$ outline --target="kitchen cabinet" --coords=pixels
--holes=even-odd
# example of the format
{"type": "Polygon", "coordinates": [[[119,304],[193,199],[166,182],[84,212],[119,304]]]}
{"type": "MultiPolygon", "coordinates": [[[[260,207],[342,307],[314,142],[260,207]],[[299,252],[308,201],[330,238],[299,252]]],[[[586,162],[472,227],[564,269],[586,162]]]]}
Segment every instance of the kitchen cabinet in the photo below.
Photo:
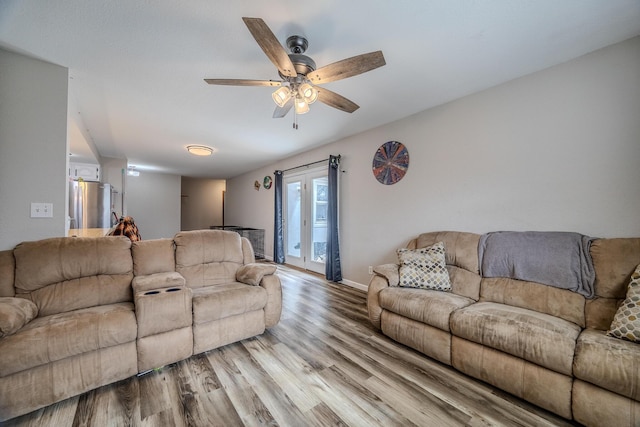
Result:
{"type": "Polygon", "coordinates": [[[77,181],[80,177],[85,181],[91,181],[100,182],[100,165],[93,164],[75,163],[69,163],[69,177],[77,181]]]}

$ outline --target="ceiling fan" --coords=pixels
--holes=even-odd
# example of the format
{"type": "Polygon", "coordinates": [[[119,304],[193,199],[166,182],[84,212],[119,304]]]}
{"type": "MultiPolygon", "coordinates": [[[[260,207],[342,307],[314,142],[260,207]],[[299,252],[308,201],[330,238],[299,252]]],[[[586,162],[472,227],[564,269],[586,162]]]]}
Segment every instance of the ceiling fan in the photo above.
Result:
{"type": "MultiPolygon", "coordinates": [[[[281,80],[211,79],[204,79],[208,84],[219,85],[252,86],[263,86],[280,87],[272,95],[273,99],[277,106],[273,114],[273,118],[283,118],[293,107],[295,114],[303,114],[309,111],[309,105],[317,100],[334,108],[350,113],[355,111],[360,107],[350,100],[338,94],[318,85],[335,81],[361,74],[382,66],[386,64],[382,52],[378,51],[362,54],[339,61],[317,69],[314,61],[304,54],[308,46],[308,40],[302,36],[294,35],[287,38],[286,43],[291,53],[288,54],[273,33],[262,19],[243,17],[243,21],[265,54],[277,68],[281,80]]],[[[293,128],[298,129],[297,123],[294,117],[293,128]]]]}

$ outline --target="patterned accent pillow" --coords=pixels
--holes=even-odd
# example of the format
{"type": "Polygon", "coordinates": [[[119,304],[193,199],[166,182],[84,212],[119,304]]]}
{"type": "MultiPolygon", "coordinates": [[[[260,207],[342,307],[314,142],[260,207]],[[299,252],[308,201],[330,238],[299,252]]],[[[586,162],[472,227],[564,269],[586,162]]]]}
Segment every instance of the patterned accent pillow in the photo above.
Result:
{"type": "Polygon", "coordinates": [[[431,246],[414,250],[403,248],[397,250],[400,266],[400,277],[399,286],[444,291],[451,291],[451,286],[449,276],[446,267],[444,242],[439,242],[431,246]]]}
{"type": "Polygon", "coordinates": [[[629,341],[640,343],[640,265],[638,265],[631,276],[631,280],[628,286],[626,298],[615,314],[613,321],[607,333],[607,335],[629,341]]]}

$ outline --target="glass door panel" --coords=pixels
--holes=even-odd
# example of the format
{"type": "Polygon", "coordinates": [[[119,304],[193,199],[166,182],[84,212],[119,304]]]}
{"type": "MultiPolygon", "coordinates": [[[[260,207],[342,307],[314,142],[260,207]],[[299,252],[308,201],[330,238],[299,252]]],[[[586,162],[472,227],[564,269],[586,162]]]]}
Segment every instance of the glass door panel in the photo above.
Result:
{"type": "Polygon", "coordinates": [[[311,233],[310,262],[308,269],[322,273],[326,272],[325,271],[327,232],[327,224],[328,180],[325,171],[322,176],[316,177],[311,177],[311,189],[312,187],[311,207],[310,211],[312,215],[309,222],[312,226],[311,233]]]}
{"type": "Polygon", "coordinates": [[[285,229],[285,258],[287,263],[304,268],[303,245],[303,226],[302,228],[304,206],[303,201],[303,181],[299,178],[285,178],[285,194],[286,198],[285,205],[286,212],[285,229]]]}

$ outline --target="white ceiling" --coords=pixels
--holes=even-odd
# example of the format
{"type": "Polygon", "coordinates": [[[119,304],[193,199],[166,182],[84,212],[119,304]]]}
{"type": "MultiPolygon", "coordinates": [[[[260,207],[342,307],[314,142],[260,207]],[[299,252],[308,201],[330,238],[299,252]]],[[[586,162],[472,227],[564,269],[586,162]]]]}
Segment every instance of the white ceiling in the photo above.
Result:
{"type": "Polygon", "coordinates": [[[283,0],[153,0],[1,0],[0,5],[0,46],[69,68],[72,106],[82,128],[102,156],[126,158],[141,171],[146,169],[195,177],[229,178],[289,156],[395,120],[582,55],[640,34],[640,0],[320,0],[316,2],[283,0]],[[274,107],[269,87],[209,86],[203,78],[279,79],[275,67],[262,52],[240,18],[262,17],[283,45],[288,35],[301,34],[309,39],[308,54],[320,67],[354,55],[382,49],[387,66],[325,86],[357,103],[362,107],[351,115],[316,102],[309,113],[299,117],[299,130],[292,130],[292,113],[283,119],[271,119],[274,107]],[[216,155],[206,158],[191,157],[184,148],[189,144],[204,144],[216,148],[216,155]]]}

